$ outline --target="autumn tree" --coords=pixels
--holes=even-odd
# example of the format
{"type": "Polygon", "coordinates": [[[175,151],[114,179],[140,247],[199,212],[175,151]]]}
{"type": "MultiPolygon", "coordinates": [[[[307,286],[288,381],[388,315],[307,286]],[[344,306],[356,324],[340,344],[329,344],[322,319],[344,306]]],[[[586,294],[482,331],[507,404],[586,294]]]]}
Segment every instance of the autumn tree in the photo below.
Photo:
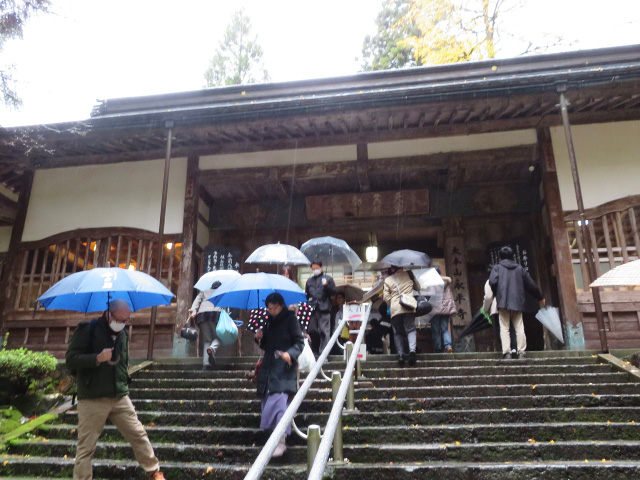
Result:
{"type": "Polygon", "coordinates": [[[409,0],[384,0],[381,12],[376,16],[377,33],[373,36],[367,35],[363,43],[362,55],[363,59],[362,71],[381,70],[422,65],[422,61],[416,58],[413,47],[405,42],[407,38],[420,35],[420,31],[409,16],[409,0]]]}
{"type": "MultiPolygon", "coordinates": [[[[49,12],[50,0],[0,0],[0,52],[4,49],[6,42],[12,39],[21,39],[23,35],[23,27],[27,20],[38,12],[49,12]]],[[[0,93],[2,100],[7,106],[14,107],[18,107],[22,103],[18,94],[14,89],[14,81],[11,70],[12,66],[0,66],[0,93]]]]}
{"type": "Polygon", "coordinates": [[[207,87],[256,83],[262,81],[269,81],[269,76],[262,62],[263,51],[258,43],[257,36],[252,35],[252,29],[250,19],[242,9],[233,14],[231,21],[225,31],[224,38],[219,44],[207,70],[204,75],[207,87]]]}
{"type": "Polygon", "coordinates": [[[494,58],[507,43],[512,47],[517,44],[522,48],[514,54],[538,53],[542,52],[551,46],[563,44],[561,36],[549,36],[535,41],[519,38],[514,32],[509,30],[507,21],[510,14],[525,5],[525,0],[386,0],[377,21],[378,33],[372,38],[367,37],[363,51],[365,55],[365,67],[378,68],[395,68],[403,66],[438,64],[494,58]],[[414,56],[412,62],[405,61],[402,56],[409,52],[414,56]]]}

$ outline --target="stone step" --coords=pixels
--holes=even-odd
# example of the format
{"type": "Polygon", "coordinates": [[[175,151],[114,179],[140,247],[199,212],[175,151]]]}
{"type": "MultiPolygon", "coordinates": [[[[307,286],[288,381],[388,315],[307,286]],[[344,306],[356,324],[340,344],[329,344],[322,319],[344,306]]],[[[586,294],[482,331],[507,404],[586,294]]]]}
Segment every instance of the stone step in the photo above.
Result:
{"type": "MultiPolygon", "coordinates": [[[[447,396],[494,396],[498,395],[513,396],[547,395],[560,394],[568,395],[583,394],[638,394],[638,388],[635,384],[629,383],[566,384],[548,384],[477,385],[465,385],[417,386],[399,388],[391,387],[356,388],[355,393],[357,399],[371,398],[380,399],[395,397],[401,389],[403,397],[433,398],[447,396]]],[[[250,398],[256,395],[255,387],[244,388],[130,388],[131,398],[157,399],[210,400],[217,401],[227,399],[233,400],[250,398]]],[[[308,396],[311,399],[322,399],[331,401],[331,388],[310,389],[308,396]]]]}
{"type": "MultiPolygon", "coordinates": [[[[231,427],[218,427],[211,425],[202,427],[182,426],[170,426],[145,424],[145,428],[152,444],[174,442],[180,444],[198,444],[247,446],[264,444],[268,436],[259,427],[257,423],[253,428],[231,427]]],[[[42,425],[37,431],[37,435],[50,440],[56,439],[74,441],[77,436],[77,425],[64,424],[42,425]]],[[[107,424],[102,432],[100,440],[104,442],[120,442],[125,441],[114,425],[107,424]]]]}
{"type": "Polygon", "coordinates": [[[382,399],[389,398],[393,399],[399,394],[406,398],[433,398],[455,396],[459,397],[470,396],[505,396],[516,397],[520,396],[592,394],[594,396],[604,394],[622,394],[637,395],[639,391],[637,385],[629,383],[601,383],[597,384],[542,384],[538,385],[526,384],[502,385],[454,385],[393,388],[360,388],[355,390],[356,399],[382,399]]]}
{"type": "MultiPolygon", "coordinates": [[[[627,374],[619,372],[602,373],[534,374],[477,375],[471,375],[465,376],[464,383],[468,385],[479,385],[552,384],[586,384],[609,383],[627,383],[627,374]]],[[[371,378],[361,377],[361,381],[370,380],[378,388],[385,388],[392,387],[399,388],[425,386],[452,385],[460,385],[461,380],[460,376],[435,376],[433,377],[393,377],[371,378]]]]}
{"type": "MultiPolygon", "coordinates": [[[[174,400],[211,400],[215,401],[226,400],[240,400],[256,398],[256,386],[248,386],[245,388],[146,388],[130,388],[130,394],[131,398],[157,399],[174,400]]],[[[326,399],[331,399],[331,388],[310,389],[308,394],[309,398],[326,399]]]]}
{"type": "MultiPolygon", "coordinates": [[[[541,442],[579,440],[613,440],[617,439],[640,440],[640,423],[622,422],[589,422],[519,423],[489,424],[485,423],[473,424],[414,425],[352,426],[346,418],[343,422],[343,434],[345,445],[372,443],[398,444],[409,443],[449,443],[526,442],[531,439],[541,442]]],[[[172,442],[181,443],[214,444],[244,446],[264,443],[265,435],[256,424],[254,428],[205,426],[170,426],[146,424],[145,428],[153,444],[172,442]]],[[[38,431],[37,435],[50,439],[75,440],[78,426],[67,424],[56,425],[43,425],[38,431]]],[[[101,438],[103,442],[123,441],[122,437],[114,426],[106,425],[101,438]]],[[[303,429],[304,425],[298,424],[299,428],[303,429]]]]}
{"type": "MultiPolygon", "coordinates": [[[[593,461],[521,462],[406,462],[329,464],[323,478],[346,480],[367,480],[378,479],[413,480],[427,478],[431,480],[517,480],[526,479],[549,480],[590,480],[596,478],[600,480],[615,480],[640,478],[640,463],[633,461],[603,460],[594,459],[593,461]]],[[[51,478],[71,478],[74,460],[70,458],[53,460],[48,458],[8,456],[0,466],[0,473],[3,479],[16,478],[40,478],[43,474],[51,478]]],[[[196,478],[204,478],[218,480],[242,480],[248,470],[248,466],[227,465],[203,463],[162,462],[162,469],[166,477],[172,480],[192,480],[196,478]]],[[[144,474],[135,461],[109,460],[94,461],[94,478],[118,480],[144,480],[144,474]]],[[[277,465],[272,461],[261,478],[272,480],[306,480],[306,465],[277,465]]],[[[281,461],[286,462],[286,454],[281,461]]]]}
{"type": "MultiPolygon", "coordinates": [[[[58,479],[63,478],[71,479],[73,474],[74,457],[70,456],[66,458],[55,458],[32,456],[31,457],[7,455],[0,464],[0,477],[4,480],[8,478],[40,478],[44,475],[58,479]]],[[[205,478],[209,480],[242,480],[249,469],[250,465],[230,465],[212,462],[197,463],[173,462],[161,462],[161,468],[167,478],[173,480],[191,480],[199,478],[205,478]]],[[[146,476],[135,460],[95,459],[93,463],[94,478],[105,480],[145,480],[146,476]]],[[[306,464],[294,465],[286,465],[284,455],[279,465],[274,459],[262,475],[264,479],[283,480],[301,480],[306,479],[306,464]]],[[[133,452],[127,452],[127,458],[132,458],[133,452]]]]}
{"type": "MultiPolygon", "coordinates": [[[[534,384],[569,383],[577,384],[614,383],[627,383],[627,374],[620,372],[609,372],[605,373],[536,374],[482,375],[470,375],[465,377],[465,384],[471,385],[534,384]]],[[[254,383],[245,378],[212,379],[198,378],[175,379],[171,378],[140,378],[136,377],[131,386],[137,388],[233,388],[248,388],[255,387],[254,383]]],[[[360,378],[364,381],[371,380],[377,388],[384,387],[394,387],[399,388],[419,386],[460,385],[460,376],[435,376],[433,377],[406,377],[360,378]]],[[[313,388],[320,389],[330,387],[330,381],[323,379],[316,379],[312,385],[313,388]]]]}
{"type": "MultiPolygon", "coordinates": [[[[132,401],[137,411],[164,411],[197,412],[236,413],[240,413],[261,412],[260,399],[254,398],[249,400],[243,399],[230,399],[180,400],[142,399],[132,398],[132,401]]],[[[328,397],[305,400],[303,401],[299,410],[301,412],[327,412],[331,410],[331,399],[328,397]]]]}
{"type": "Polygon", "coordinates": [[[591,480],[616,480],[640,478],[640,463],[614,460],[604,462],[597,460],[587,462],[577,461],[539,462],[498,462],[494,463],[462,462],[430,462],[416,461],[412,462],[364,463],[349,462],[346,466],[328,465],[323,478],[346,480],[363,480],[382,479],[405,480],[427,479],[432,480],[591,480]]]}
{"type": "Polygon", "coordinates": [[[494,366],[438,367],[432,367],[419,364],[413,367],[399,367],[397,363],[393,368],[371,368],[365,365],[362,369],[363,375],[368,378],[401,377],[423,377],[446,376],[459,376],[464,378],[469,375],[481,375],[538,374],[564,374],[597,373],[608,373],[612,372],[611,366],[607,364],[575,365],[528,365],[516,363],[500,363],[494,366]]]}
{"type": "MultiPolygon", "coordinates": [[[[502,363],[516,362],[526,364],[540,364],[559,365],[600,363],[597,355],[585,355],[564,357],[558,354],[563,352],[543,352],[552,354],[548,356],[541,356],[541,352],[531,352],[528,359],[524,360],[515,359],[502,361],[500,353],[486,353],[481,359],[472,354],[437,355],[431,354],[417,354],[418,362],[426,363],[431,366],[448,365],[446,366],[491,365],[502,363]]],[[[158,359],[145,370],[180,370],[187,371],[200,370],[202,365],[202,359],[194,358],[186,359],[158,359]]],[[[219,369],[225,369],[236,370],[244,368],[250,369],[254,367],[259,358],[255,356],[248,357],[216,357],[216,364],[219,369]]],[[[362,365],[397,366],[397,355],[387,355],[369,354],[366,361],[362,361],[362,365]]],[[[342,365],[346,363],[342,355],[330,355],[328,359],[330,366],[342,365]]]]}
{"type": "MultiPolygon", "coordinates": [[[[610,394],[601,394],[593,395],[589,394],[553,395],[533,395],[514,397],[502,395],[498,396],[466,397],[446,396],[430,398],[376,398],[359,399],[356,406],[359,411],[374,412],[433,410],[498,409],[520,409],[602,407],[640,407],[640,395],[610,394]]],[[[151,411],[232,413],[260,413],[260,400],[256,398],[249,400],[168,400],[131,398],[135,408],[140,412],[151,411]]],[[[330,412],[332,405],[329,398],[310,399],[302,401],[299,413],[313,413],[330,412]]]]}
{"type": "Polygon", "coordinates": [[[466,424],[431,426],[422,426],[415,423],[412,427],[400,426],[368,427],[350,427],[347,422],[343,422],[343,435],[345,444],[367,444],[382,443],[386,444],[425,443],[443,444],[448,443],[527,442],[531,439],[537,442],[588,440],[616,440],[620,439],[640,441],[640,423],[620,422],[601,423],[593,422],[537,423],[486,424],[466,424]]]}
{"type": "MultiPolygon", "coordinates": [[[[351,412],[343,414],[343,421],[350,426],[368,426],[429,425],[480,423],[492,423],[497,424],[523,422],[601,422],[640,422],[640,406],[634,407],[547,408],[517,409],[434,410],[371,412],[351,412]]],[[[159,426],[173,425],[207,427],[211,426],[222,427],[238,427],[255,428],[260,422],[260,413],[211,413],[156,411],[154,412],[138,412],[139,419],[145,425],[153,424],[159,426]]],[[[301,413],[296,416],[296,423],[301,427],[311,424],[326,425],[328,413],[301,413]]],[[[57,418],[50,425],[64,424],[77,425],[77,411],[71,410],[57,418]]]]}
{"type": "MultiPolygon", "coordinates": [[[[352,462],[364,463],[383,462],[410,462],[419,459],[423,462],[487,462],[485,460],[511,462],[570,461],[585,460],[597,462],[623,458],[627,461],[640,461],[640,442],[627,440],[608,440],[604,441],[507,442],[503,443],[488,442],[481,445],[472,443],[418,444],[366,444],[344,445],[343,454],[352,462]]],[[[229,465],[250,465],[259,454],[262,445],[237,446],[198,444],[176,444],[154,443],[154,452],[164,462],[192,462],[229,465]]],[[[76,442],[71,440],[53,440],[47,441],[28,440],[14,442],[9,450],[11,454],[43,457],[74,458],[76,449],[76,442]]],[[[127,458],[132,450],[127,442],[98,442],[94,459],[127,458]]],[[[306,445],[289,445],[286,454],[287,463],[303,464],[306,460],[306,445]]]]}

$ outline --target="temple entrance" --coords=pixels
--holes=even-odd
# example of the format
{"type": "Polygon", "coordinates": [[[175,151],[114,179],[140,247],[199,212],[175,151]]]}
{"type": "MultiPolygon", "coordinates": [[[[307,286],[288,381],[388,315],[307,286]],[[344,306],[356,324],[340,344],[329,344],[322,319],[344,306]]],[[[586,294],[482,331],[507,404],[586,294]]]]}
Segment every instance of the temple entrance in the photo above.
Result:
{"type": "MultiPolygon", "coordinates": [[[[490,250],[497,245],[516,242],[526,250],[527,268],[546,294],[556,286],[547,281],[552,277],[546,259],[551,250],[540,212],[541,200],[539,196],[540,177],[536,145],[469,152],[450,152],[444,161],[441,155],[423,155],[411,157],[369,160],[364,168],[361,161],[321,162],[306,164],[202,170],[199,180],[206,193],[206,216],[200,215],[198,238],[205,237],[199,229],[206,229],[207,244],[236,249],[240,253],[240,271],[247,272],[257,267],[244,264],[244,259],[256,248],[264,244],[280,242],[299,246],[310,238],[328,235],[344,239],[364,261],[367,246],[377,246],[379,258],[395,250],[407,248],[425,252],[437,261],[443,273],[455,279],[458,314],[452,317],[452,332],[454,340],[482,304],[484,284],[488,278],[488,270],[493,261],[490,250]]],[[[372,284],[376,276],[369,261],[355,271],[327,265],[325,270],[336,278],[337,282],[354,282],[365,287],[372,284]]],[[[485,351],[500,350],[497,329],[484,331],[458,342],[460,350],[485,351]]],[[[525,315],[525,326],[530,351],[545,349],[544,331],[532,315],[525,315]]],[[[432,351],[429,326],[425,325],[420,346],[424,353],[432,351]]],[[[263,266],[260,271],[276,273],[276,267],[263,266]]],[[[306,276],[298,275],[303,287],[306,276]]]]}

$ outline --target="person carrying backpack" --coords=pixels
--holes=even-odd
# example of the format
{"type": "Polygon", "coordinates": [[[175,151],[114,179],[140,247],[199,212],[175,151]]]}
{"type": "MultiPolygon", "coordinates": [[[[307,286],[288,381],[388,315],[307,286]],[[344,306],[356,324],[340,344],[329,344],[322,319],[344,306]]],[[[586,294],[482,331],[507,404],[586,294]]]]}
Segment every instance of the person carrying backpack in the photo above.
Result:
{"type": "Polygon", "coordinates": [[[129,397],[129,377],[128,373],[129,359],[128,337],[125,328],[130,319],[131,310],[127,302],[120,299],[111,301],[108,309],[101,317],[88,322],[81,322],[74,332],[66,353],[66,364],[68,368],[77,371],[77,386],[78,438],[76,456],[73,476],[74,480],[89,480],[93,479],[92,460],[98,439],[103,430],[106,420],[109,419],[132,446],[137,461],[145,471],[148,479],[165,480],[146,432],[138,419],[133,405],[129,397]]]}

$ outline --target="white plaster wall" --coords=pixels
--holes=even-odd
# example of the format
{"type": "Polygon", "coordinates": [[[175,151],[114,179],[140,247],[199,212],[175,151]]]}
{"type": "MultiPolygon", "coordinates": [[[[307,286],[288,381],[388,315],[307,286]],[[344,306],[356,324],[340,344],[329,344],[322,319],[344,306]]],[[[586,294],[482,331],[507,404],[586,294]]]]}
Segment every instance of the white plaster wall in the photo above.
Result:
{"type": "Polygon", "coordinates": [[[443,137],[409,140],[372,143],[368,144],[368,151],[369,159],[380,159],[407,156],[432,154],[446,152],[483,150],[535,144],[537,141],[535,129],[503,132],[498,132],[450,137],[443,137]]]}
{"type": "MultiPolygon", "coordinates": [[[[164,168],[164,159],[135,162],[36,170],[24,230],[23,241],[34,241],[59,233],[81,228],[124,227],[136,228],[157,232],[159,224],[164,168]]],[[[165,226],[165,233],[182,233],[183,221],[187,158],[171,159],[165,226]]]]}
{"type": "MultiPolygon", "coordinates": [[[[368,155],[371,160],[406,156],[423,155],[444,152],[482,150],[514,146],[535,144],[537,140],[535,130],[531,129],[506,132],[499,132],[461,136],[369,143],[368,148],[368,155]]],[[[355,161],[357,157],[356,145],[298,149],[205,156],[201,157],[199,165],[202,170],[217,169],[244,168],[301,164],[346,161],[355,161]]]]}
{"type": "MultiPolygon", "coordinates": [[[[640,121],[627,121],[610,123],[572,126],[572,135],[585,208],[592,208],[613,200],[640,193],[640,121]]],[[[553,148],[556,161],[562,204],[564,211],[576,210],[577,206],[564,131],[562,125],[551,129],[553,148]]]]}
{"type": "Polygon", "coordinates": [[[2,226],[0,229],[0,252],[3,253],[8,252],[11,236],[12,230],[12,226],[2,226]]]}
{"type": "Polygon", "coordinates": [[[201,170],[246,168],[300,164],[347,161],[355,161],[357,157],[355,144],[346,146],[339,146],[268,151],[204,156],[200,157],[199,165],[201,170]]]}

